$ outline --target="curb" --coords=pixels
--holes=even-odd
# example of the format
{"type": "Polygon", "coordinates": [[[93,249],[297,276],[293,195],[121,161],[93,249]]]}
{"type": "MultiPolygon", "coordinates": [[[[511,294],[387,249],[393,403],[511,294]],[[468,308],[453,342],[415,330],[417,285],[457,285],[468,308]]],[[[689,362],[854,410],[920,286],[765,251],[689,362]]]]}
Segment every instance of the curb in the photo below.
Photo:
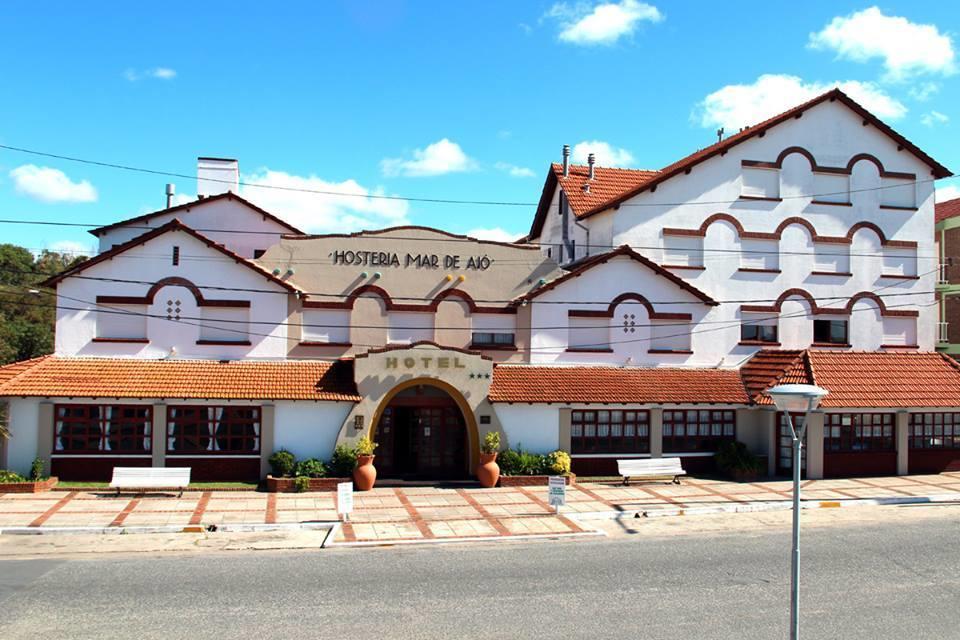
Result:
{"type": "MultiPolygon", "coordinates": [[[[160,526],[94,527],[0,527],[0,535],[72,535],[91,534],[114,535],[147,534],[180,533],[203,533],[207,531],[206,526],[192,525],[164,525],[160,526]]],[[[217,525],[214,531],[230,533],[307,530],[330,531],[336,526],[336,522],[319,521],[317,522],[262,524],[256,523],[242,523],[217,525]]]]}
{"type": "Polygon", "coordinates": [[[329,533],[326,541],[322,544],[322,548],[381,547],[423,545],[432,545],[481,542],[486,543],[505,543],[521,541],[553,539],[560,540],[572,538],[597,537],[606,537],[607,533],[599,529],[569,533],[523,534],[508,536],[486,536],[414,539],[405,539],[377,541],[334,542],[334,539],[339,530],[341,523],[337,523],[329,533]]]}

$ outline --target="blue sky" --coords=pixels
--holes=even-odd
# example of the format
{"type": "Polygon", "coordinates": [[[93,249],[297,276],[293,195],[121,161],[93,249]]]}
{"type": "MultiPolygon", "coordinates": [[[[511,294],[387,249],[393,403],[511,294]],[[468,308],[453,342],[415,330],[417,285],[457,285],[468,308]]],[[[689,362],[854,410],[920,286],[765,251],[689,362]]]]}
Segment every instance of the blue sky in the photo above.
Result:
{"type": "MultiPolygon", "coordinates": [[[[562,143],[597,152],[600,164],[656,169],[713,141],[721,123],[731,132],[839,83],[856,98],[948,167],[960,172],[957,41],[960,4],[807,2],[799,12],[795,3],[745,2],[724,3],[622,0],[599,2],[453,2],[352,0],[345,2],[263,4],[250,2],[80,3],[8,2],[0,4],[0,144],[194,175],[197,155],[236,157],[245,181],[326,190],[452,199],[537,202],[549,161],[558,161],[562,143]]],[[[167,180],[185,197],[195,194],[195,181],[130,173],[0,150],[0,218],[106,223],[162,207],[167,180]]],[[[243,195],[309,230],[320,232],[412,223],[495,236],[526,233],[535,208],[425,204],[287,193],[250,188],[243,195]]],[[[93,238],[81,230],[0,224],[2,240],[34,248],[91,246],[93,238]]],[[[944,195],[960,195],[949,181],[940,184],[944,195]]]]}

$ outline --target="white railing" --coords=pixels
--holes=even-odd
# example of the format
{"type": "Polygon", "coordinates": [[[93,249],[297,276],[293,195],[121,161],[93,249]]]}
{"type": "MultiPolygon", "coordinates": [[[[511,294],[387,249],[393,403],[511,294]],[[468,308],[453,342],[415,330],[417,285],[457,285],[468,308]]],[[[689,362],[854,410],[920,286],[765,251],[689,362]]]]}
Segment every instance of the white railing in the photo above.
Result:
{"type": "Polygon", "coordinates": [[[949,263],[940,263],[938,266],[938,284],[949,284],[949,278],[948,269],[950,265],[949,263]]]}
{"type": "Polygon", "coordinates": [[[949,322],[937,322],[937,330],[938,342],[944,343],[949,342],[949,336],[948,332],[949,322]]]}

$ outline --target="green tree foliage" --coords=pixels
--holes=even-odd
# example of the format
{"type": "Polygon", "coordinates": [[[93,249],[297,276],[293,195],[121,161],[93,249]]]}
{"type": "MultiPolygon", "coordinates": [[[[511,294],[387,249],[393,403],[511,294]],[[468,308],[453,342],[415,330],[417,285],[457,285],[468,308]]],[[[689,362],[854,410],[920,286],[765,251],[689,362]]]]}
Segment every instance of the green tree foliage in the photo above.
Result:
{"type": "Polygon", "coordinates": [[[0,364],[32,358],[52,352],[55,320],[54,296],[49,294],[31,294],[30,289],[36,288],[44,280],[86,259],[44,250],[38,257],[25,248],[10,244],[0,244],[0,364]]]}

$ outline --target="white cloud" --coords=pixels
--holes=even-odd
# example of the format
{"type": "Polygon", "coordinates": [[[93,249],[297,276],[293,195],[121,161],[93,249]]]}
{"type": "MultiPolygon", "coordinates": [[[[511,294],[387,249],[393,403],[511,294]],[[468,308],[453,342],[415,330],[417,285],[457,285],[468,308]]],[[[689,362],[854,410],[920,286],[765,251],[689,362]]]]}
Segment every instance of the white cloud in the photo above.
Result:
{"type": "Polygon", "coordinates": [[[497,170],[502,171],[513,177],[523,178],[530,177],[534,177],[535,173],[531,168],[523,167],[504,162],[498,162],[494,165],[497,170]]]}
{"type": "Polygon", "coordinates": [[[603,167],[628,167],[634,165],[635,159],[631,152],[626,149],[615,147],[604,141],[594,140],[590,141],[583,141],[574,145],[572,152],[572,159],[574,163],[581,164],[587,163],[589,153],[594,153],[596,165],[603,167]]]}
{"type": "Polygon", "coordinates": [[[960,187],[954,184],[950,184],[940,188],[936,189],[935,196],[935,202],[940,203],[960,197],[960,187]]]}
{"type": "Polygon", "coordinates": [[[351,179],[340,182],[331,182],[313,175],[301,176],[262,167],[251,174],[244,174],[242,181],[247,184],[241,187],[241,195],[295,226],[305,231],[317,233],[332,232],[345,232],[399,225],[408,224],[409,202],[402,200],[394,200],[369,197],[376,195],[385,195],[382,188],[370,189],[351,179]],[[353,195],[326,195],[285,189],[297,189],[341,193],[353,195]],[[267,185],[285,188],[281,189],[254,187],[249,184],[267,185]]]}
{"type": "Polygon", "coordinates": [[[97,252],[88,244],[70,240],[62,240],[51,243],[48,247],[50,251],[61,253],[69,254],[73,256],[92,256],[97,252]]]}
{"type": "Polygon", "coordinates": [[[132,68],[127,68],[123,73],[123,77],[130,82],[136,82],[144,78],[150,78],[164,80],[173,80],[177,75],[176,70],[168,67],[157,67],[146,70],[139,70],[132,68]]]}
{"type": "Polygon", "coordinates": [[[723,126],[729,135],[742,127],[751,126],[802,103],[837,86],[852,98],[881,119],[894,120],[902,118],[907,112],[906,106],[886,93],[878,86],[872,82],[846,81],[829,83],[805,82],[799,77],[788,75],[766,74],[761,76],[752,84],[728,85],[708,95],[694,110],[693,119],[704,127],[723,126]]]}
{"type": "Polygon", "coordinates": [[[477,163],[466,154],[458,144],[446,138],[428,145],[425,149],[414,149],[412,158],[385,158],[381,163],[383,173],[388,176],[396,176],[417,177],[441,175],[450,173],[470,171],[477,168],[477,163]]]}
{"type": "Polygon", "coordinates": [[[911,88],[907,91],[911,97],[921,102],[928,100],[932,96],[939,92],[940,88],[939,84],[935,82],[925,82],[911,88]]]}
{"type": "Polygon", "coordinates": [[[565,42],[581,45],[610,45],[615,43],[622,37],[632,34],[642,22],[656,23],[663,20],[663,16],[655,6],[634,0],[622,0],[618,3],[604,2],[592,6],[585,2],[578,2],[574,7],[564,2],[556,3],[549,9],[545,16],[559,21],[561,28],[559,39],[565,42]]]}
{"type": "Polygon", "coordinates": [[[513,242],[523,236],[523,233],[511,232],[499,227],[491,228],[476,228],[467,232],[466,235],[477,239],[504,242],[513,242]]]}
{"type": "Polygon", "coordinates": [[[48,167],[40,167],[30,164],[17,167],[8,173],[13,180],[16,190],[19,192],[44,202],[95,202],[98,197],[97,191],[89,181],[85,180],[74,182],[62,171],[48,167]]]}
{"type": "Polygon", "coordinates": [[[955,72],[953,47],[951,37],[940,32],[936,25],[914,23],[902,17],[885,15],[875,6],[846,16],[836,17],[820,32],[810,34],[809,47],[816,49],[826,49],[835,51],[838,58],[859,62],[866,62],[875,58],[882,58],[889,80],[903,80],[914,74],[933,73],[948,75],[955,72]]]}
{"type": "Polygon", "coordinates": [[[921,123],[928,127],[932,127],[939,124],[945,124],[950,121],[948,116],[940,112],[932,110],[921,117],[921,123]]]}

